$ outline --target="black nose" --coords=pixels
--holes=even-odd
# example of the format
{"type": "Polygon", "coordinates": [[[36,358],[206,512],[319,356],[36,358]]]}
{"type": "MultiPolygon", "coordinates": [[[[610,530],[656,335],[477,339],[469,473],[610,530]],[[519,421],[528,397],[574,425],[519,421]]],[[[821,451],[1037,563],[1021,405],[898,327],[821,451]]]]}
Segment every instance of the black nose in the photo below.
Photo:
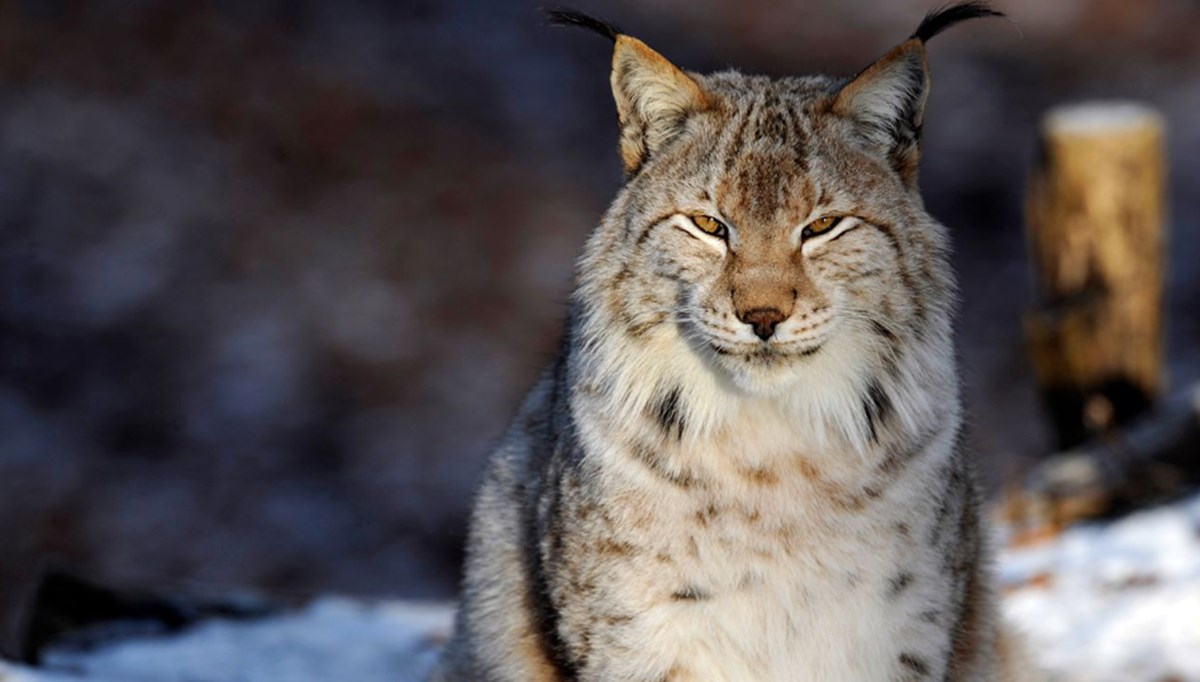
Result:
{"type": "Polygon", "coordinates": [[[780,310],[772,308],[757,308],[738,315],[741,321],[752,326],[756,335],[764,341],[772,336],[777,325],[786,319],[786,315],[780,310]]]}

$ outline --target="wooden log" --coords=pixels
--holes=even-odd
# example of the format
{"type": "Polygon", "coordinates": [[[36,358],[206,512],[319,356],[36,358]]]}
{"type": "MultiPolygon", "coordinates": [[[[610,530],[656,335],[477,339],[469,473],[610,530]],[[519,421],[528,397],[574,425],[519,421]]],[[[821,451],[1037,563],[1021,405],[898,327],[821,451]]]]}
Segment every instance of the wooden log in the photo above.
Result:
{"type": "Polygon", "coordinates": [[[1165,174],[1162,117],[1150,108],[1130,103],[1093,103],[1056,108],[1046,115],[1041,126],[1041,152],[1029,184],[1027,207],[1027,233],[1034,265],[1037,301],[1026,319],[1026,333],[1034,369],[1057,432],[1060,449],[1067,449],[1137,416],[1152,404],[1162,389],[1163,262],[1165,174]]]}
{"type": "Polygon", "coordinates": [[[1200,487],[1200,467],[1196,467],[1196,456],[1200,449],[1200,384],[1196,384],[1164,401],[1127,426],[1078,448],[1048,458],[1005,492],[1000,513],[1016,544],[1056,534],[1077,521],[1118,515],[1168,500],[1200,487]]]}

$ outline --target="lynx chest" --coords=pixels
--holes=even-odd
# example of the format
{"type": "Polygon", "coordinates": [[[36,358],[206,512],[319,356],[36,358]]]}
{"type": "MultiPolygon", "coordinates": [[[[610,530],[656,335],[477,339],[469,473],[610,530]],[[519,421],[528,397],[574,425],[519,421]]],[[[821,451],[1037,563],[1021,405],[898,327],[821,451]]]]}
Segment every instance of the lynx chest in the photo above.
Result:
{"type": "Polygon", "coordinates": [[[947,637],[931,615],[940,610],[936,556],[921,548],[925,504],[901,481],[884,489],[833,486],[801,470],[785,473],[751,469],[725,481],[657,481],[637,473],[616,474],[606,483],[613,493],[603,501],[577,509],[579,542],[564,572],[565,582],[589,597],[563,615],[599,655],[587,659],[597,679],[661,680],[893,680],[912,673],[910,649],[948,648],[947,637]]]}

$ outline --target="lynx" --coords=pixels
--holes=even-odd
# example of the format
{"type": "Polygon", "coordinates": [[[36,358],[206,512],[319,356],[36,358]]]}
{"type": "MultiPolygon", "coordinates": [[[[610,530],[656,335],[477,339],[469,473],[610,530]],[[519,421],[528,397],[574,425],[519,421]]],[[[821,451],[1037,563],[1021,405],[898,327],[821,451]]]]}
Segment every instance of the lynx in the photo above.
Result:
{"type": "Polygon", "coordinates": [[[977,2],[929,13],[914,34],[853,78],[808,77],[773,79],[729,71],[706,75],[682,71],[642,42],[605,23],[570,11],[552,11],[553,22],[591,28],[615,42],[611,80],[618,116],[625,183],[585,247],[561,351],[524,402],[492,461],[474,508],[457,627],[433,679],[449,682],[682,681],[983,681],[1036,679],[999,625],[973,470],[959,443],[961,412],[952,336],[955,283],[948,261],[948,231],[925,212],[917,184],[920,136],[929,81],[924,43],[945,28],[966,19],[1000,14],[977,2]]]}

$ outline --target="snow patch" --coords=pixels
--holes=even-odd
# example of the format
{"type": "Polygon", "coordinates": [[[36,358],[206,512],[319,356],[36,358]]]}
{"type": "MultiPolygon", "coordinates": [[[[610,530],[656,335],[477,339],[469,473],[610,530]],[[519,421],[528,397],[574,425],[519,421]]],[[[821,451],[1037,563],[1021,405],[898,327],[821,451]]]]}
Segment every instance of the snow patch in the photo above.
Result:
{"type": "Polygon", "coordinates": [[[1088,524],[1069,529],[1047,544],[1007,550],[1000,556],[999,569],[1006,616],[1024,632],[1038,660],[1062,682],[1157,682],[1163,680],[1200,681],[1200,495],[1179,503],[1141,512],[1109,524],[1088,524]]]}
{"type": "Polygon", "coordinates": [[[0,668],[0,682],[65,682],[82,679],[94,682],[323,682],[352,679],[356,682],[419,682],[431,668],[452,624],[453,606],[390,602],[370,605],[339,598],[324,598],[297,612],[252,622],[208,621],[176,637],[133,639],[92,651],[52,651],[46,658],[47,672],[0,668]],[[78,676],[64,675],[54,671],[70,671],[78,676]]]}

